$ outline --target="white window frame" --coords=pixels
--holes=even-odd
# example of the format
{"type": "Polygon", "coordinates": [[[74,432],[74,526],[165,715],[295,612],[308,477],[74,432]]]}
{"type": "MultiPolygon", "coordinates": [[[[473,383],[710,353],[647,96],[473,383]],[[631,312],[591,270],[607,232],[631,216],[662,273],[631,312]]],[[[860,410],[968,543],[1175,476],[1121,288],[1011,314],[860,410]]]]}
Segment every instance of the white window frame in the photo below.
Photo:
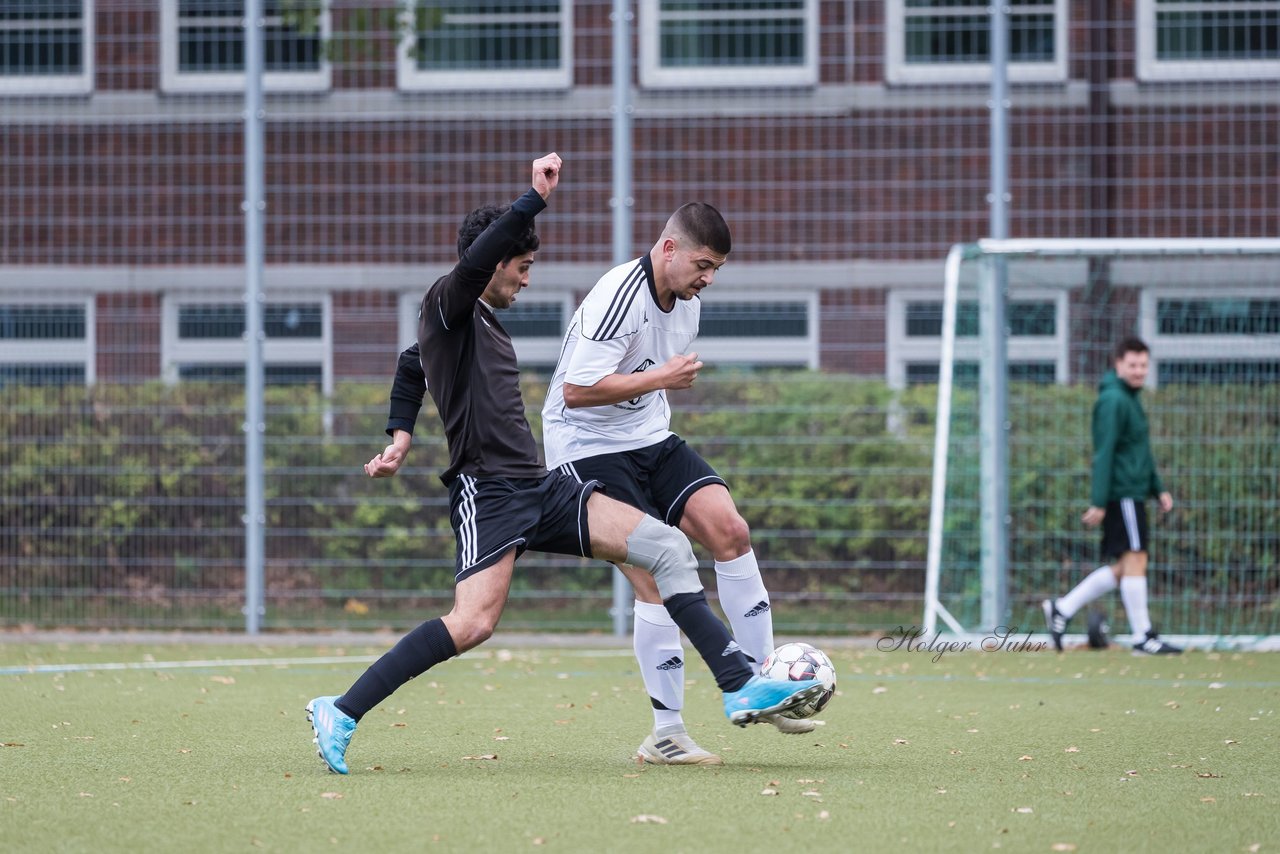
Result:
{"type": "Polygon", "coordinates": [[[730,283],[723,291],[700,294],[703,309],[720,302],[736,304],[752,303],[767,304],[782,302],[804,303],[806,307],[806,335],[781,337],[739,336],[698,336],[691,345],[691,352],[697,352],[699,359],[711,366],[730,366],[737,364],[786,367],[801,366],[816,370],[820,364],[820,309],[819,294],[813,291],[806,293],[790,290],[784,286],[774,293],[763,293],[739,290],[730,283]]]}
{"type": "MultiPolygon", "coordinates": [[[[0,95],[83,95],[93,92],[94,70],[94,0],[81,0],[82,12],[80,21],[81,33],[81,72],[77,75],[40,74],[23,76],[0,76],[0,95]]],[[[21,29],[21,25],[10,25],[21,29]]]]}
{"type": "MultiPolygon", "coordinates": [[[[907,63],[905,47],[907,10],[905,0],[886,0],[885,77],[889,84],[963,84],[986,83],[991,80],[991,62],[959,63],[955,62],[907,63]]],[[[1053,6],[1055,55],[1053,62],[1009,62],[1008,77],[1011,82],[1065,82],[1068,76],[1069,22],[1069,5],[1067,0],[1044,0],[1043,6],[1053,6]]],[[[920,14],[944,12],[954,14],[970,11],[980,13],[990,9],[990,4],[975,0],[970,7],[950,7],[919,10],[920,14]]]]}
{"type": "MultiPolygon", "coordinates": [[[[802,16],[805,28],[804,48],[805,58],[801,65],[793,67],[766,66],[729,68],[717,66],[687,66],[676,68],[664,68],[661,63],[660,0],[638,0],[639,26],[640,82],[643,87],[653,89],[684,89],[718,87],[783,87],[814,86],[819,82],[818,43],[818,0],[805,0],[802,16]]],[[[755,10],[744,13],[758,19],[760,12],[755,10]]],[[[732,16],[724,11],[716,11],[717,17],[732,16]]]]}
{"type": "Polygon", "coordinates": [[[85,385],[93,385],[96,380],[96,324],[95,301],[94,297],[69,298],[0,294],[0,305],[54,305],[83,306],[85,310],[85,336],[79,341],[69,338],[0,340],[0,364],[66,364],[83,363],[84,369],[85,385]]]}
{"type": "Polygon", "coordinates": [[[1273,286],[1262,285],[1220,286],[1208,291],[1201,282],[1175,286],[1148,287],[1142,290],[1139,305],[1139,325],[1142,339],[1151,349],[1151,365],[1146,384],[1153,389],[1159,385],[1160,362],[1162,356],[1172,361],[1225,362],[1245,360],[1269,360],[1280,362],[1280,335],[1184,335],[1159,333],[1157,303],[1163,299],[1200,300],[1232,299],[1277,299],[1277,289],[1273,286]]]}
{"type": "MultiPolygon", "coordinates": [[[[185,364],[245,364],[247,360],[247,343],[244,337],[223,339],[184,339],[179,336],[180,307],[195,305],[243,305],[244,293],[215,291],[198,296],[165,294],[162,300],[161,355],[161,377],[168,385],[180,382],[179,367],[185,364]]],[[[332,316],[332,297],[327,292],[319,296],[313,292],[272,292],[267,298],[266,303],[319,303],[321,307],[321,334],[319,338],[297,339],[278,339],[266,338],[263,342],[263,364],[319,364],[321,368],[321,387],[324,394],[332,394],[334,382],[332,316]]]]}
{"type": "MultiPolygon", "coordinates": [[[[888,295],[886,311],[886,381],[891,388],[902,389],[907,386],[907,365],[911,363],[941,363],[942,336],[906,336],[907,304],[918,302],[940,303],[943,295],[939,289],[904,288],[891,290],[888,295]]],[[[1009,294],[1009,302],[1052,301],[1055,305],[1055,331],[1053,336],[1009,336],[1007,347],[1008,362],[1053,362],[1055,366],[1055,383],[1064,384],[1070,381],[1070,304],[1068,291],[1062,288],[1025,288],[1009,294]]],[[[955,362],[980,361],[981,341],[976,337],[955,338],[955,362]]]]}
{"type": "MultiPolygon", "coordinates": [[[[559,335],[541,337],[513,336],[512,341],[519,364],[555,365],[559,358],[565,329],[561,329],[559,335]]],[[[400,294],[398,315],[399,351],[403,351],[417,341],[418,313],[424,294],[420,291],[406,292],[400,294]]],[[[542,303],[559,305],[566,327],[576,307],[570,294],[537,296],[522,293],[518,299],[522,304],[542,303]]],[[[500,310],[497,314],[500,321],[503,315],[500,310]]]]}
{"type": "MultiPolygon", "coordinates": [[[[1280,79],[1280,57],[1274,60],[1160,60],[1157,56],[1157,0],[1138,0],[1136,33],[1137,43],[1137,77],[1144,81],[1205,81],[1238,79],[1275,80],[1280,79]]],[[[1255,2],[1249,3],[1215,5],[1214,10],[1231,11],[1231,6],[1236,5],[1241,9],[1266,11],[1267,5],[1255,2]]],[[[1280,1],[1270,3],[1270,9],[1280,16],[1280,1]]],[[[1194,11],[1194,9],[1180,9],[1177,11],[1194,11]]]]}
{"type": "MultiPolygon", "coordinates": [[[[560,0],[558,19],[560,30],[560,63],[555,69],[470,69],[458,71],[420,70],[413,55],[417,37],[413,30],[415,3],[402,8],[400,21],[403,34],[397,53],[397,87],[403,91],[511,90],[566,89],[572,85],[574,32],[573,25],[573,0],[560,0]]],[[[503,20],[509,23],[515,22],[519,16],[507,15],[503,20]]]]}
{"type": "MultiPolygon", "coordinates": [[[[179,67],[179,25],[178,0],[160,0],[161,89],[169,93],[204,93],[239,92],[245,90],[245,72],[180,72],[179,67]]],[[[263,87],[266,92],[296,92],[325,91],[331,87],[332,65],[322,54],[318,70],[313,71],[263,72],[263,87]]],[[[319,17],[317,36],[323,45],[329,42],[331,35],[331,12],[329,0],[323,0],[323,7],[319,17]]]]}

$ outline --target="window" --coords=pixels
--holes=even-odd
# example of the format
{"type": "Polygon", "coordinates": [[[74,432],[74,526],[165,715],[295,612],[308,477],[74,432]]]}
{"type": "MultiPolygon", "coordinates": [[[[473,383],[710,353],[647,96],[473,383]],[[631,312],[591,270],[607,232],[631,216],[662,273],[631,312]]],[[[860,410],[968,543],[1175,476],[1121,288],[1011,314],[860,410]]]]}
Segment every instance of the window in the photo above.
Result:
{"type": "Polygon", "coordinates": [[[1238,268],[1237,274],[1226,274],[1212,285],[1205,282],[1145,289],[1141,301],[1141,334],[1152,350],[1151,385],[1173,383],[1254,383],[1275,381],[1280,365],[1280,302],[1272,285],[1235,283],[1268,279],[1275,274],[1264,265],[1261,269],[1238,268]],[[1208,290],[1218,295],[1211,297],[1200,296],[1208,290]]]}
{"type": "Polygon", "coordinates": [[[1138,76],[1145,80],[1229,79],[1256,78],[1275,80],[1280,73],[1280,0],[1240,0],[1233,2],[1218,0],[1138,0],[1138,76]]]}
{"type": "MultiPolygon", "coordinates": [[[[243,382],[247,346],[245,341],[246,315],[244,303],[229,297],[220,302],[165,301],[163,329],[163,374],[168,382],[184,380],[243,382]]],[[[266,303],[263,312],[263,332],[264,379],[267,384],[318,384],[327,392],[332,388],[332,372],[328,302],[280,300],[266,303]]]]}
{"type": "Polygon", "coordinates": [[[41,301],[11,301],[0,305],[0,384],[81,384],[93,381],[93,347],[91,303],[85,300],[63,302],[41,301]]]}
{"type": "Polygon", "coordinates": [[[709,365],[723,366],[732,365],[760,367],[796,366],[818,367],[817,342],[811,317],[816,316],[813,302],[805,300],[776,301],[763,299],[750,301],[731,299],[723,301],[705,295],[701,300],[700,333],[692,348],[709,365]]]}
{"type": "MultiPolygon", "coordinates": [[[[891,83],[981,83],[990,80],[990,4],[969,0],[887,0],[886,79],[891,83]]],[[[1067,0],[1008,0],[1009,80],[1023,82],[1065,81],[1066,77],[1067,0]]]]}
{"type": "Polygon", "coordinates": [[[573,0],[548,0],[544,2],[514,2],[510,0],[489,0],[485,2],[448,2],[444,0],[415,0],[405,16],[406,35],[401,44],[398,67],[399,86],[406,90],[510,89],[567,88],[572,83],[573,0]]]}
{"type": "MultiPolygon", "coordinates": [[[[1008,373],[1011,382],[1051,383],[1067,381],[1069,365],[1068,322],[1068,299],[1066,290],[1024,288],[1009,299],[1006,308],[1008,373]]],[[[943,304],[934,291],[894,291],[889,294],[886,322],[886,367],[889,385],[897,389],[910,384],[937,382],[941,352],[943,304]]],[[[961,300],[957,306],[957,333],[954,376],[955,383],[975,382],[979,353],[979,304],[973,300],[961,300]]]]}
{"type": "Polygon", "coordinates": [[[809,86],[818,83],[816,0],[752,0],[730,3],[719,0],[639,0],[640,77],[642,85],[653,88],[690,88],[720,86],[809,86]]]}
{"type": "Polygon", "coordinates": [[[0,94],[86,94],[93,90],[93,0],[0,0],[0,94]]]}
{"type": "MultiPolygon", "coordinates": [[[[244,90],[244,0],[161,0],[161,44],[162,88],[169,92],[227,92],[244,90]]],[[[266,24],[264,34],[264,88],[276,91],[326,90],[330,83],[330,66],[325,57],[325,46],[331,33],[328,0],[263,0],[266,24]]]]}

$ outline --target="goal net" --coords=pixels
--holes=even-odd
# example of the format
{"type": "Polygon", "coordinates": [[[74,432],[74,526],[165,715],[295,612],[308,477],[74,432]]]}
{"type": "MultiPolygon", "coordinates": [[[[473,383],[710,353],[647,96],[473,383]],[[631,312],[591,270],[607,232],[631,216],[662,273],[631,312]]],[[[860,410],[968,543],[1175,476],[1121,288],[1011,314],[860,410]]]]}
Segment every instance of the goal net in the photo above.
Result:
{"type": "MultiPolygon", "coordinates": [[[[1142,396],[1158,471],[1176,504],[1168,515],[1147,501],[1151,545],[1148,572],[1151,617],[1161,635],[1193,646],[1247,648],[1279,645],[1280,616],[1280,240],[993,240],[955,247],[949,255],[943,301],[916,306],[923,338],[918,361],[906,363],[908,381],[938,383],[938,409],[924,615],[924,631],[983,636],[1000,626],[1021,636],[1045,632],[1040,601],[1062,595],[1101,563],[1099,530],[1085,528],[1080,517],[1089,504],[1092,453],[1091,414],[1100,378],[1111,368],[1113,346],[1134,334],[1150,347],[1151,368],[1142,396]]],[[[1108,619],[1113,635],[1128,638],[1129,628],[1118,594],[1107,595],[1089,606],[1108,619]]],[[[1083,641],[1084,612],[1069,627],[1068,643],[1083,641]]]]}

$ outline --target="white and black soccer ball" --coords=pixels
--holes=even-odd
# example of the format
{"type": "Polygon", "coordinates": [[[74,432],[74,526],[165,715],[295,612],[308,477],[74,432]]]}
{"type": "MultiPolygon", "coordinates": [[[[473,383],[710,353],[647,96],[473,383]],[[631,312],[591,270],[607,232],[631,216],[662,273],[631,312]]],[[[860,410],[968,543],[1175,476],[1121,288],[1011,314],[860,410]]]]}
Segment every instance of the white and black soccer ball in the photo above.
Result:
{"type": "Polygon", "coordinates": [[[836,672],[828,656],[816,647],[802,642],[790,642],[777,647],[762,663],[761,674],[767,678],[789,681],[800,681],[818,678],[823,684],[824,690],[815,697],[781,714],[786,717],[797,719],[810,717],[825,708],[836,690],[836,672]]]}

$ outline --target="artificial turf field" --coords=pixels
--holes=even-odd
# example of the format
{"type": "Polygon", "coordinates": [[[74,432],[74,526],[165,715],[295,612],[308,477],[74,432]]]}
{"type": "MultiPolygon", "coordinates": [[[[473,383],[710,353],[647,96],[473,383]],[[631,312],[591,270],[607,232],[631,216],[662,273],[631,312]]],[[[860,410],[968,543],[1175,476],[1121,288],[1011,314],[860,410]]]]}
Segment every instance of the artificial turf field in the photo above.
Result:
{"type": "Polygon", "coordinates": [[[782,736],[765,724],[739,730],[725,723],[713,683],[701,662],[690,663],[685,717],[696,740],[725,757],[724,767],[640,767],[631,757],[652,719],[630,649],[507,647],[500,638],[411,682],[362,721],[348,752],[351,776],[330,775],[316,758],[303,706],[314,695],[341,692],[387,644],[383,639],[354,645],[50,644],[0,637],[0,851],[84,851],[526,851],[606,852],[1097,851],[1280,851],[1280,653],[1191,653],[1180,657],[1134,658],[1127,652],[959,652],[942,655],[826,645],[839,671],[839,692],[812,736],[782,736]]]}

